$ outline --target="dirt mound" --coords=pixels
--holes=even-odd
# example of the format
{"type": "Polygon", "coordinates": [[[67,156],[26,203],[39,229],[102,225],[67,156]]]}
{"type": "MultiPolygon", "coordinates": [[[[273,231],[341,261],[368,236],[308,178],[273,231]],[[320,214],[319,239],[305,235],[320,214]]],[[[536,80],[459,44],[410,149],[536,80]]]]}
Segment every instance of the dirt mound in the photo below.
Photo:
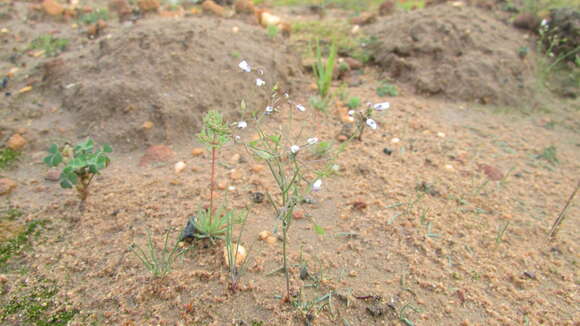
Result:
{"type": "Polygon", "coordinates": [[[520,57],[521,52],[528,46],[521,33],[500,22],[488,13],[476,8],[440,5],[382,19],[369,29],[369,33],[377,37],[377,41],[371,45],[377,62],[391,77],[399,81],[412,85],[418,94],[435,95],[442,95],[450,99],[502,105],[517,105],[532,98],[534,79],[531,66],[532,60],[520,57]]]}
{"type": "Polygon", "coordinates": [[[45,64],[45,79],[55,95],[62,99],[62,109],[72,113],[81,135],[90,135],[101,141],[107,141],[129,150],[140,146],[164,142],[179,143],[190,142],[199,128],[203,113],[211,109],[220,110],[233,119],[239,114],[240,101],[244,98],[250,109],[265,108],[268,86],[275,81],[286,87],[291,87],[293,78],[300,74],[298,61],[291,55],[286,47],[269,39],[263,29],[236,21],[224,21],[210,16],[180,20],[152,19],[123,28],[78,52],[67,54],[57,61],[45,64]],[[238,66],[241,60],[245,60],[254,67],[261,67],[265,73],[261,78],[268,83],[265,87],[257,88],[255,79],[257,74],[243,72],[238,66]]]}

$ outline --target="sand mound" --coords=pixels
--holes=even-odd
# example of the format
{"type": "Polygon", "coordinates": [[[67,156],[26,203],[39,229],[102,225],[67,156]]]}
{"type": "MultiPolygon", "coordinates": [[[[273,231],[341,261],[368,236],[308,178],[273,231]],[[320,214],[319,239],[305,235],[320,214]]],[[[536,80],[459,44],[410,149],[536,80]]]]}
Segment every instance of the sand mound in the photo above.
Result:
{"type": "Polygon", "coordinates": [[[126,149],[163,142],[178,143],[190,142],[199,128],[203,113],[211,109],[217,109],[236,119],[241,99],[245,99],[250,109],[266,107],[267,90],[274,80],[287,87],[291,87],[293,78],[300,74],[298,61],[290,55],[287,48],[269,39],[263,29],[236,21],[225,21],[215,18],[201,17],[182,20],[151,19],[117,31],[110,37],[104,38],[78,53],[69,53],[61,60],[45,65],[45,78],[53,91],[62,99],[62,109],[72,113],[80,135],[90,135],[101,141],[106,141],[126,149]],[[255,67],[261,67],[265,72],[263,78],[268,84],[260,89],[256,88],[256,74],[242,72],[238,65],[243,58],[255,67]],[[240,31],[233,32],[236,25],[240,31]]]}
{"type": "Polygon", "coordinates": [[[410,84],[418,94],[445,96],[450,99],[502,105],[518,105],[532,98],[534,79],[531,66],[531,60],[519,57],[524,47],[529,46],[521,33],[498,21],[487,12],[475,8],[441,5],[385,18],[369,28],[369,33],[378,39],[372,46],[377,63],[395,80],[410,84]]]}

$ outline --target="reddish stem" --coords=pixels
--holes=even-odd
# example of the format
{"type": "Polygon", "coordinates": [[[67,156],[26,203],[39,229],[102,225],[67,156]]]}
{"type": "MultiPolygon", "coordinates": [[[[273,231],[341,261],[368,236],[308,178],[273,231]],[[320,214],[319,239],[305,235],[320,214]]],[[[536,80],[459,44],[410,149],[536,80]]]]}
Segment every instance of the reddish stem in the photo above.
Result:
{"type": "Polygon", "coordinates": [[[210,211],[209,209],[210,217],[210,224],[212,223],[213,211],[214,213],[213,206],[213,199],[215,187],[215,172],[216,152],[216,148],[212,146],[212,156],[211,161],[212,159],[211,167],[211,171],[210,202],[210,211]]]}

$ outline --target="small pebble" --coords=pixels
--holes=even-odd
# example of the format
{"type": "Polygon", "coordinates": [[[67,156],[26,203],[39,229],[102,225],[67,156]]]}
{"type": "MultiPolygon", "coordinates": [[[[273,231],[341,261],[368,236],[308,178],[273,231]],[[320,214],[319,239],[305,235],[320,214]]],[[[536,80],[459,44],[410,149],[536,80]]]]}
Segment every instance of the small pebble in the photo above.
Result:
{"type": "Polygon", "coordinates": [[[445,133],[441,132],[438,132],[437,135],[438,137],[443,138],[446,136],[445,133]]]}
{"type": "Polygon", "coordinates": [[[267,231],[263,231],[259,233],[258,237],[259,239],[264,241],[265,240],[270,236],[272,235],[271,232],[267,231]]]}
{"type": "Polygon", "coordinates": [[[204,153],[204,149],[202,148],[194,148],[192,151],[192,155],[195,156],[199,156],[203,154],[204,153]]]}
{"type": "Polygon", "coordinates": [[[401,140],[398,138],[393,138],[392,140],[391,138],[391,143],[396,144],[394,143],[399,143],[401,140]]]}
{"type": "Polygon", "coordinates": [[[259,192],[251,192],[250,194],[251,200],[255,203],[261,203],[264,201],[265,197],[265,196],[263,193],[259,192]]]}
{"type": "Polygon", "coordinates": [[[391,155],[393,151],[388,148],[384,148],[383,151],[383,153],[390,156],[391,155]]]}
{"type": "Polygon", "coordinates": [[[174,169],[175,167],[175,173],[178,174],[182,172],[185,169],[186,165],[183,161],[181,161],[176,163],[174,169]]]}

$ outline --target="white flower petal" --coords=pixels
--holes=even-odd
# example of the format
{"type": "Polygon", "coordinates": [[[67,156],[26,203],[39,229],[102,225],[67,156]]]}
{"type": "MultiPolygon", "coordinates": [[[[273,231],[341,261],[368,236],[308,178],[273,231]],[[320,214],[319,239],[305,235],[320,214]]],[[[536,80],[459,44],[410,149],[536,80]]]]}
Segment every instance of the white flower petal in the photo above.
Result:
{"type": "Polygon", "coordinates": [[[370,128],[374,130],[377,129],[377,125],[375,121],[372,119],[368,119],[367,118],[366,123],[370,128]]]}
{"type": "Polygon", "coordinates": [[[245,72],[251,72],[251,68],[249,64],[244,60],[239,63],[239,68],[245,72]]]}
{"type": "Polygon", "coordinates": [[[307,139],[307,143],[310,145],[313,145],[317,143],[318,142],[318,138],[314,137],[307,139]]]}
{"type": "Polygon", "coordinates": [[[237,127],[241,129],[243,129],[247,127],[247,123],[244,121],[240,121],[237,123],[237,127]]]}
{"type": "Polygon", "coordinates": [[[320,191],[321,189],[322,181],[321,179],[317,179],[313,184],[312,187],[312,191],[317,192],[315,191],[320,191]]]}
{"type": "Polygon", "coordinates": [[[349,110],[348,112],[348,116],[352,117],[355,113],[355,111],[353,110],[349,110]]]}
{"type": "Polygon", "coordinates": [[[260,87],[266,84],[266,82],[260,78],[257,78],[256,80],[256,84],[259,88],[260,87]]]}
{"type": "Polygon", "coordinates": [[[271,106],[267,106],[265,110],[266,114],[269,114],[273,112],[274,110],[275,109],[271,106]]]}
{"type": "Polygon", "coordinates": [[[296,107],[296,109],[302,112],[305,112],[306,108],[302,105],[301,104],[297,104],[296,107]]]}
{"type": "Polygon", "coordinates": [[[294,154],[295,154],[300,150],[300,146],[296,145],[292,145],[290,148],[290,151],[294,154]]]}
{"type": "Polygon", "coordinates": [[[381,111],[386,110],[390,108],[390,103],[388,102],[384,102],[382,103],[378,103],[374,105],[374,109],[378,111],[381,111]]]}

